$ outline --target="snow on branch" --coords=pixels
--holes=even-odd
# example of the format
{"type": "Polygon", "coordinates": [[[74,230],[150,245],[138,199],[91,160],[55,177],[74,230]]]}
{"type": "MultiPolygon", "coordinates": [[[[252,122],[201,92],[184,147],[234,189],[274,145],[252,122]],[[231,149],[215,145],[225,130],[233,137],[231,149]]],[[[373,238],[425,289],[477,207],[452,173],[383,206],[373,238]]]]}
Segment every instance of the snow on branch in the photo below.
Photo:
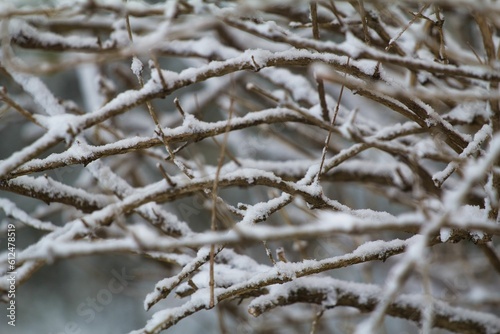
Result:
{"type": "MultiPolygon", "coordinates": [[[[342,281],[327,277],[304,277],[272,288],[269,294],[256,298],[249,304],[249,313],[256,317],[276,307],[299,303],[318,304],[327,309],[343,306],[354,307],[364,312],[371,312],[380,300],[382,290],[379,286],[342,281]]],[[[435,314],[433,326],[447,329],[452,331],[464,333],[489,333],[496,330],[500,330],[500,318],[489,314],[454,307],[442,301],[433,300],[435,314]],[[460,315],[454,319],[450,319],[450,314],[460,315]]],[[[404,318],[418,323],[422,321],[422,312],[429,301],[419,295],[401,295],[388,307],[387,314],[392,316],[404,318]]]]}
{"type": "Polygon", "coordinates": [[[96,315],[76,330],[114,332],[157,333],[176,325],[189,332],[196,321],[208,332],[234,333],[300,329],[313,334],[343,325],[358,333],[375,333],[387,325],[394,332],[430,331],[435,327],[458,333],[496,333],[500,331],[498,287],[500,272],[500,135],[499,4],[473,1],[337,1],[158,1],[84,0],[75,2],[53,1],[46,5],[17,0],[0,6],[0,133],[0,246],[0,298],[9,304],[30,305],[16,324],[22,332],[69,332],[72,324],[63,322],[86,313],[77,298],[101,303],[88,309],[96,315]],[[47,314],[47,305],[60,305],[59,297],[72,295],[64,309],[51,306],[50,323],[37,322],[37,330],[20,320],[47,314]],[[101,308],[124,314],[134,307],[134,315],[118,324],[97,314],[101,308]],[[105,287],[94,273],[110,271],[114,279],[105,287]],[[41,295],[41,308],[25,296],[41,295]],[[47,290],[45,282],[61,276],[47,290]],[[26,293],[12,294],[13,289],[26,289],[26,293]],[[123,283],[117,294],[116,280],[123,283]],[[123,267],[119,273],[110,264],[123,267]],[[204,318],[195,315],[205,309],[204,318]]]}

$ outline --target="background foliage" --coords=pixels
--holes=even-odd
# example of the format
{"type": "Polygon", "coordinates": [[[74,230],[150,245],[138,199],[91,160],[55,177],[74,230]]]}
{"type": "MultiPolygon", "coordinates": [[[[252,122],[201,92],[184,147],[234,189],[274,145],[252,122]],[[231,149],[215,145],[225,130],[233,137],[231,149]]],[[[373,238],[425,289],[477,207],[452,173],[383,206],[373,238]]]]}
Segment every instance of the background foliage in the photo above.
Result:
{"type": "Polygon", "coordinates": [[[1,220],[0,289],[4,302],[9,302],[9,273],[7,231],[14,223],[16,234],[17,327],[9,327],[2,320],[2,331],[65,333],[110,332],[156,333],[168,328],[173,332],[266,333],[336,333],[415,332],[500,333],[498,192],[500,187],[499,25],[500,5],[485,1],[209,1],[185,0],[158,2],[88,0],[39,2],[0,1],[1,46],[0,63],[0,202],[1,220]]]}

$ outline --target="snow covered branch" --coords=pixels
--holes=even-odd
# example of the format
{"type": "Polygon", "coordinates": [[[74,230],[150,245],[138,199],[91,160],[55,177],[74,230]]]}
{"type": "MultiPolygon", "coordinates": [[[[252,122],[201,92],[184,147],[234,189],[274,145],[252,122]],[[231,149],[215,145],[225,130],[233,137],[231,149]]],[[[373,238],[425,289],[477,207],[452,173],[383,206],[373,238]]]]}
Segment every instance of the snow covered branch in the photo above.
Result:
{"type": "MultiPolygon", "coordinates": [[[[500,129],[499,4],[464,0],[416,1],[200,1],[84,0],[73,2],[55,0],[46,5],[17,0],[0,6],[0,246],[0,298],[9,304],[32,305],[33,311],[20,306],[16,311],[46,315],[28,296],[43,294],[44,305],[60,305],[60,296],[72,296],[71,305],[54,311],[63,320],[37,324],[37,332],[91,331],[157,333],[174,326],[186,326],[186,332],[208,331],[261,333],[278,328],[287,332],[331,332],[332,325],[356,333],[420,331],[427,334],[435,327],[458,333],[500,333],[498,282],[500,278],[500,129]],[[133,305],[135,317],[117,322],[98,314],[112,309],[123,315],[122,305],[133,305]],[[112,278],[106,286],[93,274],[82,280],[81,274],[100,271],[111,272],[112,278]],[[50,289],[45,286],[54,280],[49,271],[61,276],[50,289]],[[121,271],[109,267],[109,258],[121,271]]],[[[34,330],[29,323],[20,323],[15,323],[26,333],[34,330]]]]}

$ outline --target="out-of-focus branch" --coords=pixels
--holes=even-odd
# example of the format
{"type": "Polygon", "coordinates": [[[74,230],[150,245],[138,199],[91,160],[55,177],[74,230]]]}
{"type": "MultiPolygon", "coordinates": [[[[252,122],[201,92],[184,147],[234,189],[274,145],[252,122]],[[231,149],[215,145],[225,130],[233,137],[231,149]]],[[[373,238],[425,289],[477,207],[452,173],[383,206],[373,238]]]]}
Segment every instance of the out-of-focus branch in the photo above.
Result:
{"type": "MultiPolygon", "coordinates": [[[[327,309],[344,306],[353,307],[363,312],[373,311],[376,305],[380,302],[381,288],[377,286],[342,281],[327,277],[309,277],[311,278],[298,279],[293,283],[286,283],[275,292],[271,290],[270,294],[259,297],[252,301],[248,311],[254,316],[258,316],[277,307],[299,303],[319,304],[327,309]]],[[[434,310],[432,326],[445,329],[459,333],[489,333],[493,328],[500,331],[500,318],[492,315],[465,309],[454,307],[442,301],[433,300],[434,310]]],[[[422,313],[428,301],[419,295],[401,295],[387,307],[387,314],[393,316],[406,319],[419,324],[422,320],[422,313]]]]}

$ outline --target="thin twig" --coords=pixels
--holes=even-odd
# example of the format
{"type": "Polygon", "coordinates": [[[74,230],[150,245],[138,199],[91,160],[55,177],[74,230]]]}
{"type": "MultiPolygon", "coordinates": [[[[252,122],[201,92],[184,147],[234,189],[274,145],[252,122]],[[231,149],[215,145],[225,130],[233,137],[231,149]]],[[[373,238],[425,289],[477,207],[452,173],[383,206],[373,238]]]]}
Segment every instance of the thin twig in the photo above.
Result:
{"type": "MultiPolygon", "coordinates": [[[[211,230],[214,231],[217,229],[216,219],[217,205],[217,191],[219,178],[221,169],[224,161],[225,153],[229,135],[230,125],[233,113],[233,102],[231,99],[229,110],[229,114],[223,141],[219,158],[216,172],[213,184],[212,193],[212,199],[213,207],[212,205],[211,224],[211,230]]],[[[214,273],[215,257],[215,244],[212,244],[210,250],[210,280],[209,284],[210,288],[210,308],[214,307],[215,303],[215,295],[214,291],[215,287],[214,273]]]]}
{"type": "MultiPolygon", "coordinates": [[[[332,133],[332,129],[335,124],[335,123],[338,113],[344,90],[345,85],[342,85],[340,91],[333,117],[332,118],[330,124],[331,129],[328,132],[328,134],[325,140],[324,146],[323,148],[320,166],[317,174],[315,180],[316,183],[318,183],[320,179],[320,176],[323,172],[323,168],[326,157],[326,155],[329,145],[332,133]]],[[[348,64],[349,62],[349,58],[347,62],[348,64]]]]}
{"type": "Polygon", "coordinates": [[[31,122],[41,127],[42,128],[46,129],[44,126],[39,123],[33,115],[18,104],[8,96],[6,92],[4,87],[0,87],[0,100],[4,101],[5,103],[20,113],[20,114],[31,122]]]}

